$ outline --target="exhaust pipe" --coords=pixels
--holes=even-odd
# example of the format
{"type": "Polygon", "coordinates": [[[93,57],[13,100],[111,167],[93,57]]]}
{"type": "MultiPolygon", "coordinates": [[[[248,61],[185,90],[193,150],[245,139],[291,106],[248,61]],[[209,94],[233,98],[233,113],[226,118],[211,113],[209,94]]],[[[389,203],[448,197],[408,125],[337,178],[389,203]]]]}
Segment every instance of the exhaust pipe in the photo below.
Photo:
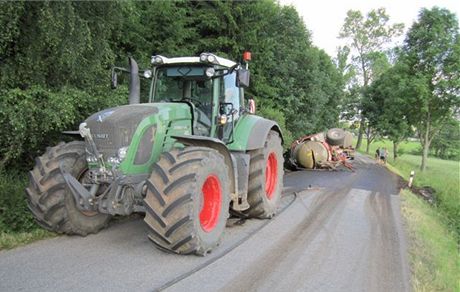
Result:
{"type": "Polygon", "coordinates": [[[137,63],[133,58],[129,57],[130,78],[129,91],[129,104],[139,104],[140,102],[140,79],[138,74],[139,72],[139,68],[137,63]]]}

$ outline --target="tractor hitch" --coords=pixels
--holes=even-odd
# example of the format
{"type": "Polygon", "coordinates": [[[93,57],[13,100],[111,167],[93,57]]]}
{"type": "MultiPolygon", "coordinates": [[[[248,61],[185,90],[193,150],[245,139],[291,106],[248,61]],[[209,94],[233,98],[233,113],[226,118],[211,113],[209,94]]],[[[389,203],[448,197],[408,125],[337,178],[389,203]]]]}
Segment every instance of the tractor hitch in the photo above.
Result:
{"type": "Polygon", "coordinates": [[[67,185],[75,199],[78,208],[84,211],[96,211],[95,201],[96,201],[95,195],[99,187],[99,184],[93,184],[90,190],[88,190],[73,176],[69,173],[64,170],[61,165],[60,170],[67,185]]]}

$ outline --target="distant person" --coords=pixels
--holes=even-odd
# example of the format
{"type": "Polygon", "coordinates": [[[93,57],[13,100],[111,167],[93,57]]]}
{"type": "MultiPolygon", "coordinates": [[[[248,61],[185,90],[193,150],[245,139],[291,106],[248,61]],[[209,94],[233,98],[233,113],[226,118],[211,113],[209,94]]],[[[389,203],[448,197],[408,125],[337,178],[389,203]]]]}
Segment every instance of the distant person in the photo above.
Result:
{"type": "Polygon", "coordinates": [[[380,156],[380,148],[377,148],[375,152],[375,159],[378,163],[379,162],[380,156]]]}
{"type": "Polygon", "coordinates": [[[379,157],[380,155],[380,159],[384,165],[385,163],[386,165],[387,151],[385,147],[384,147],[382,148],[380,148],[380,152],[379,157]]]}

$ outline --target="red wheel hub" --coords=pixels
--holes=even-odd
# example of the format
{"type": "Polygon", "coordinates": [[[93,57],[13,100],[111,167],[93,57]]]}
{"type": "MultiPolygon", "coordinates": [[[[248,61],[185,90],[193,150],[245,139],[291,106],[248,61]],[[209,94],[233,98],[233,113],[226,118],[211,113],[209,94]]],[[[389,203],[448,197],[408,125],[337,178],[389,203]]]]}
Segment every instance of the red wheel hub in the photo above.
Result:
{"type": "Polygon", "coordinates": [[[214,175],[209,175],[203,184],[202,188],[203,204],[199,216],[200,223],[202,228],[205,232],[211,232],[216,225],[217,225],[221,210],[222,198],[222,192],[220,182],[218,178],[214,175]]]}
{"type": "Polygon", "coordinates": [[[265,185],[266,195],[268,199],[272,199],[272,198],[274,194],[277,183],[278,173],[277,158],[275,153],[273,152],[272,151],[269,155],[267,162],[265,174],[266,180],[265,185]]]}

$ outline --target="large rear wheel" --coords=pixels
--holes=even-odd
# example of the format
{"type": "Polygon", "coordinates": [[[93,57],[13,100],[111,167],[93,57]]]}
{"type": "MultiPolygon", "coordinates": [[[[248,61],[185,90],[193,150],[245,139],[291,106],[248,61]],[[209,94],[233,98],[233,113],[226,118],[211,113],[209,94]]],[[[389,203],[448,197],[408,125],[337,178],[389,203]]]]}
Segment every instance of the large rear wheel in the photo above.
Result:
{"type": "Polygon", "coordinates": [[[250,156],[249,185],[248,183],[248,201],[250,208],[246,211],[249,216],[259,218],[270,218],[274,216],[280,199],[283,186],[283,176],[284,172],[283,167],[283,160],[281,141],[279,134],[275,131],[270,131],[267,137],[264,148],[255,150],[249,152],[250,156]]]}
{"type": "Polygon", "coordinates": [[[36,164],[32,171],[29,172],[30,183],[26,190],[26,194],[29,208],[40,225],[49,230],[59,233],[85,235],[89,233],[95,233],[107,225],[110,219],[110,215],[100,213],[96,211],[86,212],[81,211],[77,208],[74,197],[68,188],[60,169],[60,166],[78,180],[82,182],[86,179],[87,167],[84,142],[76,141],[68,143],[62,143],[54,147],[48,149],[44,155],[36,158],[36,164]]]}
{"type": "Polygon", "coordinates": [[[154,166],[152,174],[147,181],[147,193],[144,201],[146,208],[146,215],[144,220],[150,228],[149,238],[161,249],[181,254],[192,254],[205,255],[213,249],[220,243],[229,213],[230,190],[229,185],[229,172],[222,155],[210,148],[200,147],[188,147],[181,150],[176,149],[163,153],[159,160],[154,166]]]}

